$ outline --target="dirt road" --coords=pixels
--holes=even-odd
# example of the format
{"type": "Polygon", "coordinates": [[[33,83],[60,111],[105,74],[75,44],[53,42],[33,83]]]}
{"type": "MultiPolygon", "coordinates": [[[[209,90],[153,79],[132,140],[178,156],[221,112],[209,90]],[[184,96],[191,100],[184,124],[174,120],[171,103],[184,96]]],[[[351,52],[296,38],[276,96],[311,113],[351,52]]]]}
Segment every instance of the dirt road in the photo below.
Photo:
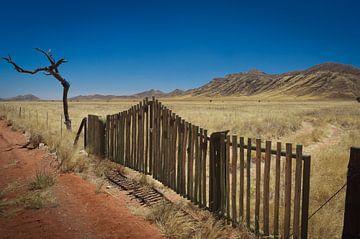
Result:
{"type": "MultiPolygon", "coordinates": [[[[53,207],[47,207],[39,209],[24,209],[20,203],[13,203],[5,209],[13,213],[4,214],[0,215],[0,238],[148,238],[163,238],[155,226],[141,218],[132,215],[126,205],[129,200],[126,195],[120,195],[113,196],[103,193],[95,194],[96,186],[73,174],[58,174],[55,186],[51,189],[57,201],[57,205],[53,207]]],[[[15,201],[29,191],[27,186],[39,169],[47,166],[49,158],[45,151],[37,149],[31,150],[19,147],[27,142],[24,135],[8,127],[6,121],[0,120],[0,190],[16,184],[16,189],[0,197],[3,202],[15,201]]]]}

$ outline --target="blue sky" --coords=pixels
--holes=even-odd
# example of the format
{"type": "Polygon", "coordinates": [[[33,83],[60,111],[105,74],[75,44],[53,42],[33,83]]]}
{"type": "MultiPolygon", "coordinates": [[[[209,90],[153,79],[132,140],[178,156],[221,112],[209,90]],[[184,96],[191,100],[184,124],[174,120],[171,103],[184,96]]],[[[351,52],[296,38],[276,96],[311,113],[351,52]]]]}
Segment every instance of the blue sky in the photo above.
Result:
{"type": "MultiPolygon", "coordinates": [[[[254,68],[270,73],[279,73],[306,68],[315,64],[331,61],[352,64],[360,68],[360,1],[224,1],[156,1],[66,1],[1,1],[0,16],[0,56],[10,54],[17,63],[29,69],[47,65],[47,60],[33,48],[52,49],[55,58],[65,57],[69,62],[60,67],[64,77],[71,82],[70,96],[81,94],[129,94],[153,88],[168,91],[178,88],[185,89],[200,86],[213,78],[254,68]]],[[[19,94],[32,93],[43,98],[54,99],[61,99],[61,85],[53,78],[40,75],[31,76],[15,72],[10,65],[0,60],[0,97],[7,97],[19,94]]]]}

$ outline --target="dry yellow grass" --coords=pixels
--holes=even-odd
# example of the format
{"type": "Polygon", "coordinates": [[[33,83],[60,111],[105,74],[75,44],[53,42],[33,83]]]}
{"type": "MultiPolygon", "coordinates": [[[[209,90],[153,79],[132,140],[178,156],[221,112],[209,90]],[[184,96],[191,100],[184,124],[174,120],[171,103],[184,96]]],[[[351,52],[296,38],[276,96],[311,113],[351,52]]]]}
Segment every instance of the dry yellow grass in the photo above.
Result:
{"type": "MultiPolygon", "coordinates": [[[[207,99],[185,100],[163,100],[164,104],[185,119],[204,128],[208,129],[210,133],[216,131],[229,129],[231,134],[248,137],[276,140],[304,144],[304,151],[312,155],[311,176],[310,213],[313,211],[345,182],[350,146],[360,146],[360,108],[358,103],[347,101],[268,101],[264,102],[217,98],[211,102],[207,99]]],[[[41,133],[50,146],[54,150],[62,145],[64,152],[58,153],[61,158],[72,158],[70,147],[76,130],[80,123],[82,118],[90,114],[103,115],[117,113],[137,103],[136,99],[131,101],[107,102],[70,102],[70,114],[74,129],[72,133],[66,133],[64,125],[62,141],[60,135],[60,116],[62,112],[62,102],[7,102],[0,104],[0,112],[15,121],[17,125],[29,129],[32,134],[41,133]],[[25,109],[25,118],[19,119],[19,106],[25,109]],[[9,107],[13,107],[14,111],[7,113],[9,107]],[[1,106],[7,104],[7,109],[1,106]],[[48,128],[46,117],[48,113],[48,128]]],[[[340,238],[343,218],[344,198],[344,192],[334,199],[310,220],[309,229],[310,238],[340,238]]]]}

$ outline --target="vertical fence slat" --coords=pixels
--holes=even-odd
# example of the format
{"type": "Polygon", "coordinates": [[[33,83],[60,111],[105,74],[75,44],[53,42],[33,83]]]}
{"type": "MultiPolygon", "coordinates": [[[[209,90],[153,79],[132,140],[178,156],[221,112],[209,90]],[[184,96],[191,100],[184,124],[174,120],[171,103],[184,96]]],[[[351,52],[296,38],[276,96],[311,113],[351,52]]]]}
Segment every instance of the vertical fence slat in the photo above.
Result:
{"type": "Polygon", "coordinates": [[[195,165],[194,173],[195,171],[194,182],[194,203],[197,204],[198,204],[198,200],[199,184],[200,180],[199,179],[199,169],[200,153],[199,134],[199,128],[197,125],[195,128],[194,126],[195,148],[195,159],[194,157],[195,162],[194,167],[195,165]]]}
{"type": "Polygon", "coordinates": [[[287,239],[290,235],[290,228],[291,208],[291,177],[292,165],[291,167],[292,161],[292,144],[287,143],[286,146],[286,155],[285,176],[285,203],[284,224],[284,233],[283,237],[287,239]]]}
{"type": "Polygon", "coordinates": [[[264,185],[263,198],[263,221],[264,225],[263,226],[263,232],[264,236],[269,236],[269,197],[270,177],[271,156],[271,141],[266,141],[265,150],[265,157],[264,174],[263,187],[264,185]]]}
{"type": "Polygon", "coordinates": [[[306,239],[307,238],[308,230],[308,219],[309,213],[308,215],[309,206],[309,202],[310,182],[310,175],[311,157],[309,156],[303,156],[303,168],[304,166],[303,173],[303,185],[302,204],[301,225],[301,237],[302,239],[306,239]]]}
{"type": "Polygon", "coordinates": [[[145,160],[145,170],[144,170],[146,174],[149,174],[149,142],[150,138],[149,133],[149,102],[147,97],[145,101],[146,102],[145,111],[146,118],[145,123],[145,160]]]}
{"type": "Polygon", "coordinates": [[[281,147],[281,142],[277,142],[276,156],[275,175],[275,188],[274,211],[274,217],[273,228],[274,226],[273,234],[276,236],[280,235],[279,234],[279,219],[280,191],[280,167],[281,151],[282,145],[281,147]]]}
{"type": "Polygon", "coordinates": [[[194,133],[193,135],[195,143],[194,141],[194,143],[195,155],[193,159],[194,169],[193,178],[194,182],[193,201],[196,205],[198,201],[198,199],[199,181],[198,180],[199,172],[199,168],[200,150],[200,142],[198,132],[199,134],[199,128],[198,126],[194,126],[194,133]]]}
{"type": "Polygon", "coordinates": [[[225,180],[226,190],[225,198],[226,206],[226,216],[228,220],[229,223],[231,218],[230,215],[230,176],[230,139],[231,139],[230,135],[227,135],[226,140],[226,155],[225,168],[226,182],[225,180]]]}
{"type": "Polygon", "coordinates": [[[192,124],[189,124],[189,136],[187,152],[188,153],[187,168],[187,198],[192,200],[193,192],[193,164],[194,146],[194,128],[192,124]]]}
{"type": "Polygon", "coordinates": [[[181,193],[181,178],[182,172],[181,168],[182,164],[182,151],[183,135],[183,131],[182,129],[183,125],[180,117],[177,116],[176,118],[177,124],[178,137],[177,154],[177,165],[176,190],[177,193],[181,193]]]}
{"type": "Polygon", "coordinates": [[[131,140],[130,136],[131,124],[131,120],[130,111],[129,109],[126,113],[126,158],[125,160],[126,164],[124,165],[129,166],[130,166],[130,160],[131,140]]]}
{"type": "Polygon", "coordinates": [[[255,202],[255,233],[258,234],[259,234],[259,224],[260,204],[260,192],[261,172],[261,139],[256,139],[256,175],[255,202]]]}
{"type": "MultiPolygon", "coordinates": [[[[226,211],[226,197],[225,199],[226,191],[226,176],[225,171],[226,163],[226,151],[225,136],[226,135],[222,134],[220,136],[220,179],[219,177],[220,185],[220,215],[224,216],[226,211]]],[[[214,192],[216,193],[217,188],[215,188],[214,192]]]]}
{"type": "Polygon", "coordinates": [[[182,149],[182,164],[181,168],[182,168],[181,182],[182,186],[182,190],[183,196],[186,196],[187,192],[186,191],[186,156],[187,148],[186,150],[188,135],[188,131],[189,127],[188,123],[183,120],[184,130],[182,149]]]}
{"type": "Polygon", "coordinates": [[[247,161],[246,166],[247,186],[246,191],[247,189],[246,198],[246,223],[247,227],[250,227],[250,204],[251,194],[250,196],[251,190],[251,144],[252,146],[251,138],[248,138],[247,147],[247,161]]]}
{"type": "Polygon", "coordinates": [[[207,189],[207,155],[208,145],[207,130],[204,130],[203,140],[203,148],[202,169],[203,173],[202,178],[203,184],[202,182],[203,187],[202,188],[203,192],[202,193],[203,195],[202,206],[205,207],[207,206],[207,193],[206,195],[207,189]]]}
{"type": "Polygon", "coordinates": [[[239,161],[240,179],[239,177],[240,182],[239,203],[239,222],[241,222],[242,224],[244,217],[244,179],[245,181],[244,174],[244,137],[240,137],[239,143],[240,145],[240,163],[239,161]]]}
{"type": "Polygon", "coordinates": [[[200,207],[203,207],[203,175],[203,144],[204,140],[203,137],[204,133],[203,128],[200,128],[199,137],[199,146],[198,144],[199,150],[198,169],[198,181],[199,185],[198,192],[198,203],[200,207]]]}
{"type": "Polygon", "coordinates": [[[154,156],[153,155],[154,149],[153,145],[154,139],[154,103],[155,99],[153,96],[152,100],[149,105],[150,106],[150,110],[149,115],[150,113],[150,117],[149,128],[150,126],[149,133],[149,174],[152,174],[153,176],[153,160],[154,156]]]}
{"type": "Polygon", "coordinates": [[[172,138],[172,178],[171,176],[172,184],[172,189],[175,190],[176,188],[176,170],[177,144],[177,124],[178,122],[174,113],[172,116],[173,125],[172,130],[173,131],[172,138]]]}
{"type": "Polygon", "coordinates": [[[232,137],[232,165],[231,169],[232,179],[231,185],[232,187],[231,191],[232,207],[232,219],[233,225],[235,225],[237,221],[237,209],[236,204],[237,184],[237,148],[238,150],[237,143],[237,136],[235,135],[233,136],[232,137]]]}
{"type": "Polygon", "coordinates": [[[294,207],[293,228],[293,237],[294,239],[298,239],[300,236],[300,230],[299,226],[300,216],[300,206],[301,186],[301,178],[302,172],[301,174],[302,168],[302,146],[297,144],[296,149],[296,159],[295,180],[295,186],[294,207]]]}

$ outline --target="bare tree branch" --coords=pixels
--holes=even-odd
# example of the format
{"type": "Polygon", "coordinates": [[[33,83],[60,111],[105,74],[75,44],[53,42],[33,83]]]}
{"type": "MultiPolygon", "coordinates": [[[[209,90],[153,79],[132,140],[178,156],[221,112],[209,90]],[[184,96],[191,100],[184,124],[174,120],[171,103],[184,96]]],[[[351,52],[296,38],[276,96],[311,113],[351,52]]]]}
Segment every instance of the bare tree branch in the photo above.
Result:
{"type": "Polygon", "coordinates": [[[44,54],[53,66],[54,63],[55,65],[55,61],[51,54],[51,50],[50,50],[47,52],[46,52],[43,50],[39,48],[36,48],[34,49],[44,54]]]}
{"type": "Polygon", "coordinates": [[[9,63],[13,65],[16,71],[19,71],[17,72],[21,73],[36,74],[37,72],[44,71],[48,71],[47,67],[39,68],[38,68],[34,70],[33,71],[24,69],[18,65],[14,62],[13,63],[12,59],[10,55],[7,57],[1,57],[4,59],[9,63]]]}
{"type": "Polygon", "coordinates": [[[39,48],[34,48],[38,51],[45,55],[48,60],[49,60],[50,64],[50,66],[38,68],[34,70],[27,70],[16,64],[12,59],[10,55],[7,57],[1,57],[14,67],[16,71],[20,73],[35,74],[39,72],[43,72],[44,75],[51,75],[55,78],[62,84],[63,88],[63,102],[64,114],[65,122],[64,122],[68,130],[71,130],[71,121],[69,117],[68,110],[67,95],[70,87],[70,83],[61,76],[58,67],[62,64],[68,62],[63,58],[57,61],[56,62],[53,56],[51,54],[51,49],[47,52],[39,48]]]}

